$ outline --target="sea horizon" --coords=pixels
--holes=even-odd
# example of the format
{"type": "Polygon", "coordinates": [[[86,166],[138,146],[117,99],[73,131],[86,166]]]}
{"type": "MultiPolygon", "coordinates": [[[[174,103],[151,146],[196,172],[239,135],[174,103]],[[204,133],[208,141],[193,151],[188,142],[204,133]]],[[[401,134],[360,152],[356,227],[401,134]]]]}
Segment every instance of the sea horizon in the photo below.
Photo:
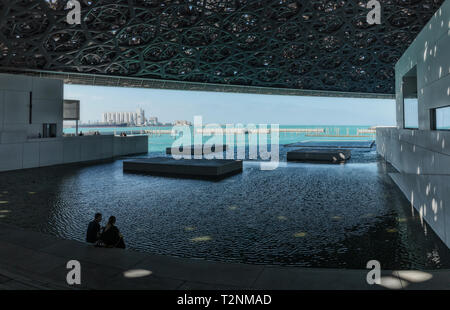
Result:
{"type": "MultiPolygon", "coordinates": [[[[355,125],[337,125],[333,126],[315,125],[279,125],[280,129],[310,128],[312,129],[323,128],[323,132],[279,132],[277,143],[281,145],[311,140],[355,140],[359,141],[374,140],[376,134],[360,133],[359,130],[369,129],[374,126],[364,125],[359,126],[355,125]]],[[[148,134],[148,151],[151,153],[159,153],[164,152],[166,148],[171,147],[179,137],[172,136],[169,131],[175,126],[156,126],[134,127],[85,127],[79,126],[78,131],[88,135],[98,131],[101,134],[110,134],[120,135],[120,133],[125,133],[128,135],[135,135],[148,134]],[[151,132],[144,133],[147,130],[151,132]],[[166,130],[161,132],[158,130],[166,130]]],[[[246,146],[255,142],[249,141],[247,134],[245,137],[245,142],[237,139],[238,135],[235,135],[236,145],[244,142],[246,146]]],[[[203,134],[202,143],[211,142],[213,135],[209,135],[203,134]]],[[[64,128],[64,134],[75,134],[75,128],[64,128]]],[[[227,135],[224,133],[222,142],[214,140],[215,143],[227,144],[227,135]]],[[[267,134],[267,143],[272,143],[271,134],[267,134]]],[[[183,145],[194,144],[191,137],[191,143],[184,143],[183,145]]],[[[257,145],[259,139],[255,139],[257,145]]],[[[224,124],[220,126],[224,129],[224,124]]]]}

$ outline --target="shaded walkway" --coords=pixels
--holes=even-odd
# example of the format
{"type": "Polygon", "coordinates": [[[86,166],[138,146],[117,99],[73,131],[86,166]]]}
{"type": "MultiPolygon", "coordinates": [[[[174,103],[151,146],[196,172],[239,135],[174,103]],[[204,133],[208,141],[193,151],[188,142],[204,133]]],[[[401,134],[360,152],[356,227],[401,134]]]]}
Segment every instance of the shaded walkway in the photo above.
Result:
{"type": "Polygon", "coordinates": [[[69,260],[78,260],[81,264],[81,285],[76,287],[82,289],[176,289],[184,290],[195,289],[378,289],[386,287],[391,288],[450,289],[450,270],[443,270],[426,273],[406,273],[400,280],[398,272],[386,271],[382,273],[382,286],[375,285],[371,286],[366,283],[367,270],[308,269],[304,268],[235,264],[231,264],[153,255],[125,250],[96,248],[76,241],[64,240],[51,236],[24,230],[0,223],[0,289],[56,289],[75,288],[66,284],[66,265],[69,260]]]}

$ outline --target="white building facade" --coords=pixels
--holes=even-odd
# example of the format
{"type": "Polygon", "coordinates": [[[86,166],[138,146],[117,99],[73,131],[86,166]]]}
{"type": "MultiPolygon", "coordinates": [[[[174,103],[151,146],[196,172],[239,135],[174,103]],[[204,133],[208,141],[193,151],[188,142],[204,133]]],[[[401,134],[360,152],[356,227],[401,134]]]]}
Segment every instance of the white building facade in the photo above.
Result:
{"type": "Polygon", "coordinates": [[[426,222],[446,244],[450,248],[450,65],[450,0],[446,0],[396,64],[396,104],[397,126],[390,128],[377,128],[376,137],[377,151],[399,171],[391,174],[390,176],[402,191],[422,220],[426,222]]]}
{"type": "MultiPolygon", "coordinates": [[[[63,136],[63,113],[64,91],[63,80],[49,79],[18,75],[0,74],[0,172],[4,171],[47,166],[78,162],[101,160],[129,154],[144,153],[148,152],[148,136],[141,136],[117,137],[113,135],[77,136],[67,137],[63,136]]],[[[109,114],[104,114],[104,117],[114,117],[109,114]]]]}

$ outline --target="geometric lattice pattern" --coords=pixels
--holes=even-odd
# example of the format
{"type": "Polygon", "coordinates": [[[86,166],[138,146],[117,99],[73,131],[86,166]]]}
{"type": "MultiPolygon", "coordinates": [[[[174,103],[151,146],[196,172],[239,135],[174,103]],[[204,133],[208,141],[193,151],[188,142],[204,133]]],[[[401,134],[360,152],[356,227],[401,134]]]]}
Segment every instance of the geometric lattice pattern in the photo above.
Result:
{"type": "Polygon", "coordinates": [[[394,93],[394,64],[444,0],[381,0],[382,12],[382,25],[370,25],[365,21],[368,10],[365,6],[368,1],[284,0],[175,0],[171,1],[153,0],[81,0],[83,25],[67,25],[66,20],[66,0],[1,0],[0,5],[0,66],[29,69],[197,82],[299,89],[373,93],[394,93]]]}

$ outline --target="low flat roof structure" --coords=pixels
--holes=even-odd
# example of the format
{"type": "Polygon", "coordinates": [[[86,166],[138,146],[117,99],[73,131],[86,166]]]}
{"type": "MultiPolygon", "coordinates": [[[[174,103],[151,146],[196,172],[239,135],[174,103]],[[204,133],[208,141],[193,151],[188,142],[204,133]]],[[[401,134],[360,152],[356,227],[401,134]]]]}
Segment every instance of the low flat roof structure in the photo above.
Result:
{"type": "Polygon", "coordinates": [[[302,141],[284,145],[286,147],[302,147],[323,148],[371,148],[375,144],[375,140],[353,141],[341,141],[337,140],[335,141],[302,141]]]}
{"type": "Polygon", "coordinates": [[[243,171],[243,166],[242,161],[238,160],[212,159],[213,160],[199,159],[181,159],[177,160],[169,157],[157,157],[153,158],[146,158],[123,161],[123,172],[134,172],[165,176],[180,177],[195,178],[216,180],[220,180],[243,171]]]}
{"type": "Polygon", "coordinates": [[[387,96],[392,98],[395,92],[394,65],[445,0],[398,1],[383,2],[381,24],[370,24],[367,19],[372,10],[363,3],[354,1],[327,2],[323,1],[195,1],[191,2],[149,1],[110,1],[80,1],[81,25],[70,25],[67,21],[66,1],[6,1],[2,4],[3,22],[0,26],[0,70],[11,73],[52,74],[68,83],[95,85],[174,89],[297,95],[324,95],[374,98],[387,96]]]}

